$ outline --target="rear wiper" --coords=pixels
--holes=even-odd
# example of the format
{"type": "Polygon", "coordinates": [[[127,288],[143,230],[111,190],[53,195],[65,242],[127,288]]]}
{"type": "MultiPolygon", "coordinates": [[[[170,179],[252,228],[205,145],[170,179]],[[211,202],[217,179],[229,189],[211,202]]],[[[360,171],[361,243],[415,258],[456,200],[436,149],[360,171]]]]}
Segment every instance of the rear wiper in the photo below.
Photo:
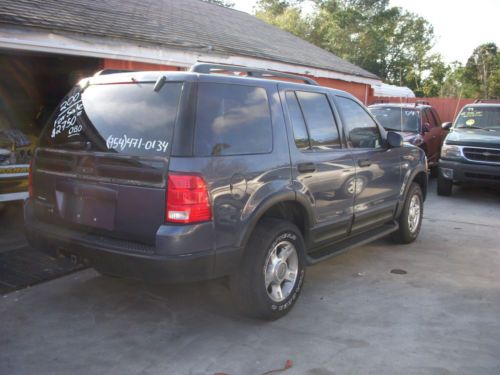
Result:
{"type": "Polygon", "coordinates": [[[159,92],[162,88],[166,82],[167,80],[166,76],[164,75],[162,75],[162,76],[158,78],[154,86],[154,90],[155,92],[159,92]]]}

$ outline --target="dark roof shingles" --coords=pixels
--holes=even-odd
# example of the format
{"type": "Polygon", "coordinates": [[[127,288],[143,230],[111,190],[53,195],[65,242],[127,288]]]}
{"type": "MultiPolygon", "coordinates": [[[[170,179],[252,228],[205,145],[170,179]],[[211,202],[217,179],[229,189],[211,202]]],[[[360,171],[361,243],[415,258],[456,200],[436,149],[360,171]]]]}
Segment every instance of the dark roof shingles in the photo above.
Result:
{"type": "Polygon", "coordinates": [[[0,23],[28,27],[48,29],[54,32],[69,32],[131,40],[136,42],[199,50],[206,52],[210,49],[216,53],[252,57],[329,70],[347,74],[377,79],[377,76],[287,32],[266,23],[249,14],[196,0],[6,0],[0,2],[0,23]]]}

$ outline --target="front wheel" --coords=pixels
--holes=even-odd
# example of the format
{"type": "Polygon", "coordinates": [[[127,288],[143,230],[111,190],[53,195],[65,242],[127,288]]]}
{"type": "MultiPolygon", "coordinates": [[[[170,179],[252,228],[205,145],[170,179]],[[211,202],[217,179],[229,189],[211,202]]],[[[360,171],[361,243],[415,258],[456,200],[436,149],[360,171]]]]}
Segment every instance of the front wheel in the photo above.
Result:
{"type": "Polygon", "coordinates": [[[288,221],[277,219],[265,219],[258,223],[248,243],[240,268],[230,277],[230,287],[233,298],[239,308],[248,316],[268,320],[275,320],[287,314],[294,305],[298,298],[304,281],[306,264],[305,257],[305,248],[302,234],[296,226],[288,221]]]}
{"type": "Polygon", "coordinates": [[[407,244],[413,242],[417,237],[420,231],[423,217],[423,195],[420,186],[416,183],[412,183],[405,201],[403,209],[398,219],[399,225],[398,231],[394,233],[393,238],[397,243],[407,244]]]}

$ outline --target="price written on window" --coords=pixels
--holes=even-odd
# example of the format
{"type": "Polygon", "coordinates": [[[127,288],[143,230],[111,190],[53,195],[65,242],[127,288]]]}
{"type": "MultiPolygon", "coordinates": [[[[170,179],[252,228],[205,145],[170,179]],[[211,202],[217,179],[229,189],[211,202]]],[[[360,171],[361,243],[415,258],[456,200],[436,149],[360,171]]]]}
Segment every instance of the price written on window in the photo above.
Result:
{"type": "Polygon", "coordinates": [[[54,138],[58,135],[66,131],[68,132],[67,136],[70,137],[79,135],[82,130],[82,126],[79,124],[77,124],[77,118],[82,114],[83,110],[83,104],[81,98],[80,93],[75,93],[62,103],[59,108],[59,112],[54,122],[53,128],[51,133],[51,137],[54,138]]]}

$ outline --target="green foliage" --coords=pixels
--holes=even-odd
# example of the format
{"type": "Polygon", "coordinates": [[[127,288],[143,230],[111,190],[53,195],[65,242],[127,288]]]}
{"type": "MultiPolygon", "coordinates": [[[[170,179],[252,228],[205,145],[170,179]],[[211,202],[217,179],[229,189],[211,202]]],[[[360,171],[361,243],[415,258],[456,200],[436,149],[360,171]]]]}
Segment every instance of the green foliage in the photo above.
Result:
{"type": "Polygon", "coordinates": [[[487,43],[481,45],[474,49],[465,66],[458,62],[455,62],[450,65],[443,84],[441,92],[442,96],[490,99],[500,99],[500,53],[497,47],[494,43],[487,43]]]}
{"type": "Polygon", "coordinates": [[[201,0],[210,3],[219,5],[225,7],[229,8],[233,8],[235,5],[235,3],[230,1],[222,0],[201,0]]]}
{"type": "Polygon", "coordinates": [[[389,83],[406,85],[422,92],[434,92],[438,89],[429,85],[436,81],[436,77],[443,75],[437,71],[442,68],[438,58],[429,56],[428,52],[432,46],[433,34],[432,26],[423,18],[397,7],[389,7],[389,0],[315,0],[316,10],[312,15],[305,17],[301,14],[300,1],[272,0],[262,0],[258,2],[256,16],[313,43],[379,76],[389,83]],[[435,69],[433,79],[424,83],[423,76],[431,69],[430,62],[435,62],[439,65],[435,69]]]}
{"type": "Polygon", "coordinates": [[[498,81],[500,65],[500,53],[495,43],[486,43],[477,47],[469,58],[465,67],[464,74],[464,80],[476,86],[478,95],[485,99],[492,98],[496,98],[500,97],[499,81],[498,81]]]}
{"type": "Polygon", "coordinates": [[[433,26],[423,18],[399,7],[390,6],[389,0],[314,0],[315,10],[312,14],[304,15],[300,7],[302,0],[261,0],[257,2],[256,16],[357,65],[379,76],[387,83],[409,87],[419,96],[452,96],[492,98],[500,98],[500,53],[494,43],[483,44],[475,49],[465,66],[457,62],[448,65],[444,63],[440,54],[430,54],[434,39],[433,26]]]}
{"type": "Polygon", "coordinates": [[[258,2],[256,16],[268,23],[278,27],[295,35],[303,39],[308,40],[311,27],[308,19],[302,16],[302,11],[298,5],[301,1],[262,0],[258,2]]]}

